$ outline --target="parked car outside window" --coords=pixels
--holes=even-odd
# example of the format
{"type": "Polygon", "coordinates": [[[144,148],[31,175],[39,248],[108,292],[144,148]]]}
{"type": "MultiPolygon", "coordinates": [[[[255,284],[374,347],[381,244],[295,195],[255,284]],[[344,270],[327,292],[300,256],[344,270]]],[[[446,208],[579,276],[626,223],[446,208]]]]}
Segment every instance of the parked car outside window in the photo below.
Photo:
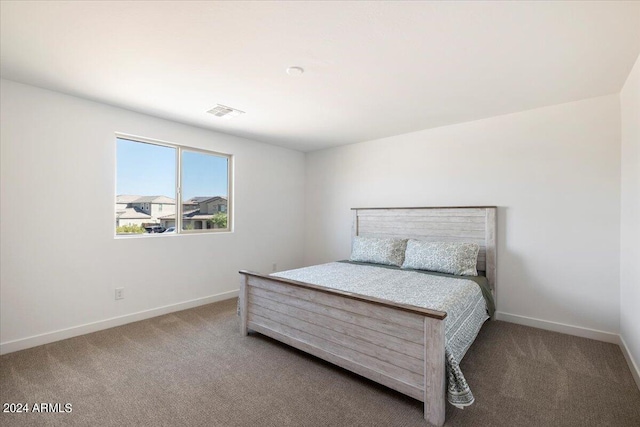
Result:
{"type": "Polygon", "coordinates": [[[159,225],[157,225],[153,226],[145,227],[146,232],[149,233],[163,233],[165,230],[165,228],[159,225]]]}

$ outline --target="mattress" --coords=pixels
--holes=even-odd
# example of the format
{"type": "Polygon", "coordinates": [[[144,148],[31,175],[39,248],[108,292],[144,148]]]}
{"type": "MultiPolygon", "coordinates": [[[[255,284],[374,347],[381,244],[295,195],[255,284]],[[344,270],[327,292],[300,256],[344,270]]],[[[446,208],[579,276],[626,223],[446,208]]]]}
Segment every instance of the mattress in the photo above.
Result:
{"type": "Polygon", "coordinates": [[[382,299],[397,303],[446,312],[445,325],[445,347],[447,378],[447,398],[450,403],[458,407],[472,405],[474,397],[459,366],[460,362],[475,339],[483,323],[491,316],[494,304],[484,278],[456,276],[408,270],[371,264],[347,262],[333,262],[325,264],[270,274],[274,276],[312,284],[338,290],[382,299]]]}

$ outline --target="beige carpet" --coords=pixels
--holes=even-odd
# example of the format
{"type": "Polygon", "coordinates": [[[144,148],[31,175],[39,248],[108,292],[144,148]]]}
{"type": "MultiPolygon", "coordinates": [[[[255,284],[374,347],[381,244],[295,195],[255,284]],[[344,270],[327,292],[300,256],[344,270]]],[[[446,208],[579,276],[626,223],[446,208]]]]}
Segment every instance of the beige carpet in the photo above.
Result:
{"type": "MultiPolygon", "coordinates": [[[[147,426],[424,426],[421,403],[259,335],[239,336],[234,299],[164,316],[3,356],[0,360],[0,394],[2,402],[56,402],[73,404],[71,413],[0,414],[0,425],[147,426]]],[[[447,426],[640,426],[640,396],[619,347],[613,345],[501,322],[487,322],[463,361],[462,367],[476,397],[476,404],[464,410],[447,407],[447,426]]]]}

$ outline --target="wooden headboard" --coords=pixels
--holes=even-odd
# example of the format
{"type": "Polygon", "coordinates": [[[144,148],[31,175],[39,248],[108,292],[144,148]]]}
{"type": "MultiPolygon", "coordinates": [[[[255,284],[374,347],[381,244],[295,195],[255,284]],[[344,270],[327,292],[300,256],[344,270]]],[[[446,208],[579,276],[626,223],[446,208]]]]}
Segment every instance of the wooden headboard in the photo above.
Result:
{"type": "Polygon", "coordinates": [[[437,241],[473,242],[480,244],[477,266],[479,274],[486,276],[495,296],[496,266],[496,214],[497,208],[493,206],[475,206],[473,207],[429,207],[407,208],[353,208],[353,223],[352,236],[386,237],[393,238],[410,238],[418,240],[437,241]]]}

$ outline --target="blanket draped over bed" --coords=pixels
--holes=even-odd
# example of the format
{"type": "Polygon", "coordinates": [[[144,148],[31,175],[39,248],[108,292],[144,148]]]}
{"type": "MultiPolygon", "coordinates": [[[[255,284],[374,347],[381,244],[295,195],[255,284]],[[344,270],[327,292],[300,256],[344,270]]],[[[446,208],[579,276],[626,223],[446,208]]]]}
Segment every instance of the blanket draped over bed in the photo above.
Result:
{"type": "Polygon", "coordinates": [[[445,348],[447,379],[447,400],[458,408],[473,404],[474,398],[461,370],[459,364],[477,335],[483,323],[489,318],[488,309],[493,309],[493,303],[490,299],[486,301],[478,281],[463,277],[455,277],[369,265],[340,262],[335,262],[271,274],[275,276],[362,295],[370,296],[404,304],[446,312],[445,325],[445,348]]]}

